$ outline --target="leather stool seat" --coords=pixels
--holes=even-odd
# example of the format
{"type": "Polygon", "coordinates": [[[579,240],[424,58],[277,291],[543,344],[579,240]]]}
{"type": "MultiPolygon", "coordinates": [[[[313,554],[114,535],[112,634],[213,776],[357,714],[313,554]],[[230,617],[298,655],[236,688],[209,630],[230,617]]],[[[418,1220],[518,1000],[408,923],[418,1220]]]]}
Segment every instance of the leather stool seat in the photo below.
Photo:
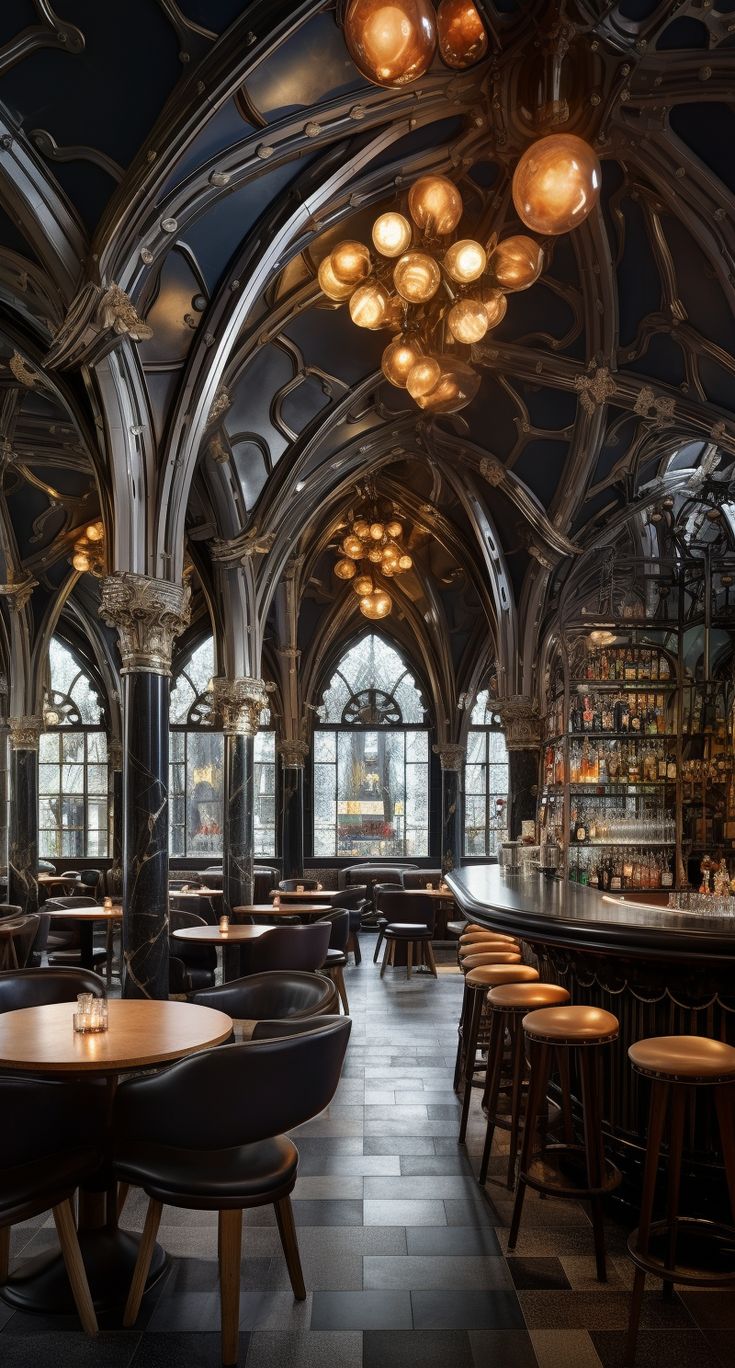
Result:
{"type": "Polygon", "coordinates": [[[591,1045],[616,1040],[619,1030],[619,1020],[611,1013],[599,1008],[583,1006],[566,1006],[535,1010],[524,1018],[523,1025],[526,1035],[536,1040],[557,1045],[591,1045]]]}
{"type": "Polygon", "coordinates": [[[735,1081],[735,1048],[717,1040],[693,1036],[672,1036],[644,1039],[636,1042],[629,1047],[628,1054],[635,1069],[642,1074],[673,1082],[682,1080],[688,1084],[702,1083],[707,1084],[735,1081]]]}
{"type": "Polygon", "coordinates": [[[507,1011],[530,1011],[553,1006],[566,1005],[569,1000],[569,993],[564,987],[539,982],[531,983],[504,984],[492,989],[487,997],[491,1007],[507,1011]]]}
{"type": "Polygon", "coordinates": [[[517,944],[517,938],[489,929],[486,930],[463,933],[460,937],[460,944],[470,943],[485,940],[496,940],[517,944]]]}
{"type": "Polygon", "coordinates": [[[408,939],[414,940],[425,939],[431,939],[431,930],[427,927],[409,923],[392,923],[386,926],[385,933],[385,938],[408,939]]]}
{"type": "Polygon", "coordinates": [[[446,928],[448,935],[458,938],[462,936],[466,923],[463,921],[458,921],[448,921],[446,924],[446,928]]]}
{"type": "Polygon", "coordinates": [[[148,1196],[163,1203],[190,1209],[234,1209],[263,1204],[270,1196],[272,1201],[293,1188],[298,1162],[298,1150],[286,1136],[281,1135],[253,1143],[207,1153],[205,1165],[200,1150],[136,1143],[127,1154],[123,1145],[116,1159],[116,1171],[125,1182],[144,1188],[148,1196]]]}
{"type": "Polygon", "coordinates": [[[495,964],[479,966],[471,969],[466,976],[466,985],[471,988],[492,988],[507,983],[526,983],[537,982],[539,978],[538,971],[530,966],[518,963],[512,963],[504,965],[495,964]]]}
{"type": "Polygon", "coordinates": [[[468,970],[487,964],[521,964],[521,955],[516,952],[494,950],[462,957],[460,963],[462,968],[468,970]]]}

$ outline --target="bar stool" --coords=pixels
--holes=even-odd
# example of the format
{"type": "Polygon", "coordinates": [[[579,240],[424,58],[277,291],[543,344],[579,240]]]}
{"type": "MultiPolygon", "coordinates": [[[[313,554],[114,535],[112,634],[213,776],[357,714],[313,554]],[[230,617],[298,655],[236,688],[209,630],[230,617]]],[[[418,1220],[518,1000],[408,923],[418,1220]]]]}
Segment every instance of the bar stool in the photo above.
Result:
{"type": "MultiPolygon", "coordinates": [[[[522,1025],[529,1051],[530,1073],[518,1183],[507,1249],[513,1250],[516,1246],[526,1188],[530,1186],[543,1194],[561,1197],[590,1199],[598,1280],[606,1282],[605,1242],[601,1197],[618,1187],[622,1174],[604,1155],[600,1105],[602,1048],[618,1039],[619,1023],[613,1014],[598,1008],[581,1006],[561,1006],[533,1011],[523,1018],[522,1025]],[[584,1124],[584,1144],[544,1145],[540,1152],[532,1153],[536,1127],[548,1086],[552,1049],[559,1051],[576,1051],[584,1124]],[[583,1175],[578,1172],[583,1161],[583,1175]]],[[[568,1087],[568,1073],[566,1069],[561,1081],[564,1107],[572,1108],[568,1087]]]]}
{"type": "Polygon", "coordinates": [[[496,954],[513,956],[512,962],[520,962],[520,948],[517,944],[504,941],[483,941],[482,952],[475,955],[476,946],[472,944],[460,948],[458,962],[465,977],[463,997],[458,1025],[458,1043],[453,1084],[455,1091],[459,1089],[463,1075],[463,1062],[464,1058],[463,1043],[468,1022],[471,994],[466,985],[466,975],[473,969],[482,965],[495,963],[492,956],[496,954]]]}
{"type": "Polygon", "coordinates": [[[569,1003],[569,993],[564,987],[539,982],[504,984],[488,992],[487,1003],[490,1010],[490,1039],[488,1050],[485,1098],[487,1109],[488,1123],[479,1176],[480,1185],[485,1185],[495,1127],[510,1131],[510,1140],[506,1186],[513,1189],[517,1154],[521,1104],[525,1070],[524,1038],[521,1022],[522,1016],[533,1010],[563,1005],[569,1003]],[[497,1113],[500,1091],[510,1092],[510,1119],[497,1113]],[[503,1059],[506,1030],[510,1040],[510,1068],[507,1078],[503,1080],[503,1059]]]}
{"type": "Polygon", "coordinates": [[[517,963],[496,963],[474,967],[467,973],[465,984],[468,997],[467,1026],[462,1072],[463,1098],[460,1127],[458,1141],[461,1145],[465,1140],[481,1025],[483,1017],[483,1008],[488,990],[506,983],[529,983],[538,981],[538,971],[530,966],[517,963]]]}
{"type": "Polygon", "coordinates": [[[735,1288],[735,1267],[732,1251],[735,1234],[733,1227],[699,1218],[679,1216],[679,1194],[685,1120],[698,1088],[711,1087],[717,1116],[732,1218],[735,1222],[735,1048],[722,1042],[694,1035],[642,1039],[629,1047],[628,1054],[635,1072],[651,1080],[649,1120],[639,1226],[628,1238],[628,1252],[636,1267],[624,1363],[633,1365],[646,1272],[662,1279],[666,1294],[677,1284],[700,1287],[735,1288]],[[720,1272],[715,1267],[697,1266],[692,1262],[676,1266],[677,1242],[680,1230],[700,1236],[703,1251],[709,1243],[714,1261],[729,1259],[730,1269],[720,1272]],[[668,1182],[666,1219],[654,1222],[652,1218],[661,1143],[670,1103],[670,1136],[668,1152],[668,1182]]]}

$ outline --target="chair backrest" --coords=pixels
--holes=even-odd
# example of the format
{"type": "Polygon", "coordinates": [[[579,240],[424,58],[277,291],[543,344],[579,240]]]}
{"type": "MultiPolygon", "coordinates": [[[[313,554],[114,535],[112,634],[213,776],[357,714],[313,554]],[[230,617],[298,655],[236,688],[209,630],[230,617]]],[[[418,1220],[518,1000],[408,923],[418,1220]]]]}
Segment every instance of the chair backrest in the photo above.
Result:
{"type": "Polygon", "coordinates": [[[74,879],[79,878],[80,872],[77,870],[65,870],[61,872],[60,878],[65,878],[74,879]]]}
{"type": "Polygon", "coordinates": [[[101,871],[97,869],[88,869],[81,872],[79,879],[80,886],[87,888],[97,889],[102,877],[101,871]]]}
{"type": "Polygon", "coordinates": [[[93,897],[85,895],[71,895],[51,898],[47,900],[47,905],[56,909],[67,908],[67,909],[93,906],[97,906],[97,899],[93,897]]]}
{"type": "Polygon", "coordinates": [[[294,1018],[300,1019],[321,1015],[332,1010],[335,999],[334,984],[321,974],[292,971],[273,971],[255,974],[212,988],[196,991],[190,995],[190,1002],[220,1010],[235,1018],[251,1020],[294,1018]]]}
{"type": "Polygon", "coordinates": [[[402,885],[405,890],[412,891],[425,890],[427,883],[433,888],[438,888],[442,880],[442,869],[430,869],[428,870],[407,870],[402,872],[402,885]]]}
{"type": "Polygon", "coordinates": [[[39,918],[37,914],[31,914],[15,919],[7,918],[0,925],[2,932],[0,939],[0,953],[4,952],[9,940],[12,940],[16,961],[20,969],[25,967],[30,957],[33,944],[39,929],[39,918]]]}
{"type": "Polygon", "coordinates": [[[55,866],[50,862],[43,859],[38,859],[38,873],[45,873],[54,874],[56,873],[55,866]]]}
{"type": "Polygon", "coordinates": [[[329,925],[317,922],[310,925],[279,926],[264,934],[247,945],[247,962],[249,972],[257,973],[269,970],[299,970],[307,972],[316,972],[323,963],[328,949],[331,929],[329,925]]]}
{"type": "Polygon", "coordinates": [[[22,906],[6,903],[0,903],[0,920],[7,918],[19,918],[22,914],[22,906]]]}
{"type": "Polygon", "coordinates": [[[354,909],[359,908],[368,901],[368,892],[367,885],[364,884],[360,885],[355,885],[341,890],[332,897],[331,902],[332,908],[341,908],[354,909]]]}
{"type": "Polygon", "coordinates": [[[217,965],[216,946],[173,939],[173,932],[187,927],[208,925],[206,920],[196,913],[173,906],[169,914],[169,951],[171,956],[180,959],[185,965],[205,970],[215,970],[217,965]]]}
{"type": "Polygon", "coordinates": [[[337,1088],[351,1027],[350,1018],[340,1017],[323,1022],[320,1017],[303,1023],[303,1029],[294,1036],[221,1046],[183,1061],[158,1074],[123,1082],[118,1089],[113,1114],[112,1133],[117,1144],[133,1141],[187,1150],[214,1150],[238,1147],[281,1134],[304,1123],[327,1107],[337,1088]]]}
{"type": "Polygon", "coordinates": [[[345,952],[350,932],[350,917],[349,910],[344,908],[336,908],[319,919],[316,924],[330,924],[330,936],[328,949],[334,949],[345,952]]]}
{"type": "Polygon", "coordinates": [[[277,887],[279,876],[279,870],[271,867],[256,866],[253,871],[253,903],[258,904],[267,902],[270,891],[277,887]]]}
{"type": "Polygon", "coordinates": [[[280,880],[278,884],[278,890],[286,892],[296,892],[300,887],[305,891],[316,891],[319,887],[319,879],[303,876],[298,878],[291,878],[280,880]]]}
{"type": "Polygon", "coordinates": [[[381,893],[379,903],[379,912],[391,923],[400,923],[427,926],[433,935],[435,919],[435,904],[431,898],[419,892],[408,892],[388,889],[381,893]]]}
{"type": "Polygon", "coordinates": [[[105,987],[103,980],[96,974],[87,969],[69,967],[65,968],[31,968],[0,973],[0,1013],[32,1006],[75,1001],[79,993],[88,992],[104,997],[105,987]]]}
{"type": "Polygon", "coordinates": [[[36,1191],[42,1192],[47,1185],[52,1189],[56,1179],[57,1161],[62,1152],[82,1147],[90,1151],[91,1162],[96,1137],[90,1125],[90,1104],[93,1100],[89,1083],[66,1080],[60,1081],[2,1075],[0,1079],[0,1115],[12,1118],[12,1124],[0,1126],[0,1170],[6,1170],[0,1194],[0,1224],[4,1210],[17,1206],[20,1193],[6,1171],[48,1157],[49,1164],[39,1166],[35,1179],[27,1183],[30,1188],[26,1200],[31,1203],[36,1191]]]}
{"type": "Polygon", "coordinates": [[[50,915],[41,908],[39,908],[38,914],[38,927],[27,962],[29,964],[40,965],[42,953],[46,950],[51,920],[50,915]]]}

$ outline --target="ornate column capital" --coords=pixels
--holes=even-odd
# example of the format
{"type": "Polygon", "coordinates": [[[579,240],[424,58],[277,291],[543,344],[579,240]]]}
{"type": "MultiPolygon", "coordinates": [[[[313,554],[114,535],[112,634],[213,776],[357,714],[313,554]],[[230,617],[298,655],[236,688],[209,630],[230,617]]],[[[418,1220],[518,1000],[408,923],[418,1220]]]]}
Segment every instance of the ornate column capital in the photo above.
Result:
{"type": "Polygon", "coordinates": [[[309,746],[307,742],[300,740],[290,740],[284,739],[279,741],[277,747],[283,768],[303,768],[309,751],[309,746]]]}
{"type": "Polygon", "coordinates": [[[118,630],[123,673],[144,672],[170,676],[173,644],[175,639],[189,624],[191,591],[188,584],[180,584],[128,572],[116,572],[101,581],[102,602],[99,612],[104,621],[118,630]]]}
{"type": "Polygon", "coordinates": [[[250,677],[240,677],[233,680],[220,675],[212,680],[214,709],[221,721],[224,734],[254,736],[258,730],[260,715],[263,708],[268,707],[268,693],[273,687],[261,679],[250,677]]]}
{"type": "Polygon", "coordinates": [[[10,744],[12,750],[21,750],[38,751],[40,734],[43,729],[43,717],[39,715],[10,716],[8,721],[10,744]]]}
{"type": "Polygon", "coordinates": [[[505,738],[508,751],[514,751],[539,748],[541,744],[541,723],[536,701],[526,696],[517,695],[504,699],[500,699],[493,703],[493,708],[501,718],[505,734],[505,738]]]}
{"type": "Polygon", "coordinates": [[[453,743],[445,743],[432,745],[433,753],[439,756],[442,771],[459,771],[463,769],[466,758],[466,747],[462,745],[453,743]]]}

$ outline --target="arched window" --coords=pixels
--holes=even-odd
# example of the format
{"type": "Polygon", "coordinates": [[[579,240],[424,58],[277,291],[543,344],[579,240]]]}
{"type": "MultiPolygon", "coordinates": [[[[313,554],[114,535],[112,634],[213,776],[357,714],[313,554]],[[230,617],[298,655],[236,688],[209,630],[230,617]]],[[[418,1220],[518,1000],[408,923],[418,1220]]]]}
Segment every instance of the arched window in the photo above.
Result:
{"type": "Polygon", "coordinates": [[[465,769],[465,855],[488,856],[496,854],[499,844],[506,839],[507,824],[508,776],[508,754],[499,716],[493,712],[492,702],[486,689],[478,694],[472,713],[467,745],[467,757],[465,769]]]}
{"type": "Polygon", "coordinates": [[[109,816],[107,739],[101,705],[93,684],[72,653],[58,638],[52,638],[49,654],[49,684],[44,711],[45,729],[39,741],[39,855],[44,858],[105,858],[108,854],[108,832],[109,816]]]}
{"type": "MultiPolygon", "coordinates": [[[[210,686],[214,671],[214,646],[212,637],[208,637],[189,656],[175,675],[170,702],[170,849],[173,857],[223,855],[224,739],[222,733],[214,729],[210,686]]],[[[275,733],[269,729],[270,713],[264,709],[260,721],[261,729],[255,737],[255,767],[254,852],[256,856],[275,856],[275,733]]]]}
{"type": "Polygon", "coordinates": [[[398,652],[383,637],[370,632],[346,652],[323,694],[313,744],[314,805],[314,855],[358,858],[426,856],[429,843],[429,740],[424,702],[411,674],[398,652]]]}

